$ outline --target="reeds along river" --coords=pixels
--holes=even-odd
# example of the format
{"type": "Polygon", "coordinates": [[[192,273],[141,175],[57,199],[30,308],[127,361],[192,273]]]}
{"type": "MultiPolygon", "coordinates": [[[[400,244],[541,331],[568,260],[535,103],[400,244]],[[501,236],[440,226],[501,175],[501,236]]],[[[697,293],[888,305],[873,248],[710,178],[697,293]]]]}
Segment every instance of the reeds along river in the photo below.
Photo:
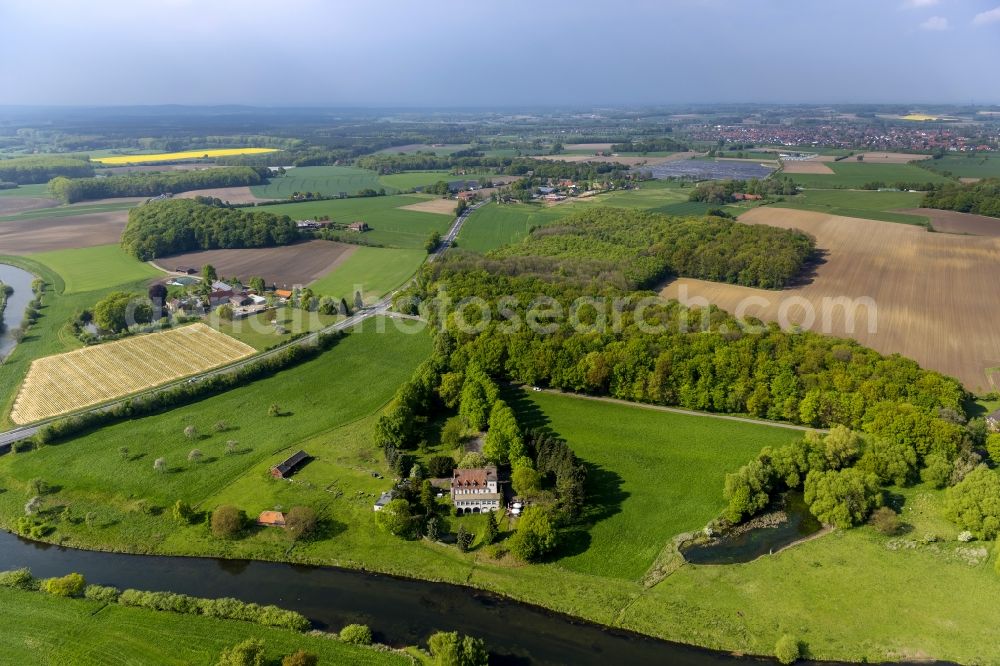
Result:
{"type": "Polygon", "coordinates": [[[37,577],[49,577],[74,572],[82,573],[89,582],[125,588],[175,592],[203,597],[229,597],[296,610],[310,618],[318,627],[336,630],[354,621],[372,626],[377,640],[396,646],[424,643],[430,634],[439,630],[456,631],[485,639],[493,655],[490,664],[604,666],[615,664],[668,664],[672,666],[716,666],[767,662],[734,656],[604,628],[469,588],[333,568],[232,560],[129,555],[70,549],[25,540],[0,531],[0,571],[28,566],[37,577]]]}

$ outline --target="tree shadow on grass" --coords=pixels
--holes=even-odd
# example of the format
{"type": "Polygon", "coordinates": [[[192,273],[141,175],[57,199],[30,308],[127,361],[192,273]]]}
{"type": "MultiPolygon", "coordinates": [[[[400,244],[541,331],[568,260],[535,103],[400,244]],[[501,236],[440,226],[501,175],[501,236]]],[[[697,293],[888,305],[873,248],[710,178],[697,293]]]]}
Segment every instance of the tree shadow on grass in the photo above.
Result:
{"type": "Polygon", "coordinates": [[[348,526],[346,523],[336,520],[327,518],[318,520],[315,530],[310,534],[302,538],[295,540],[303,543],[307,543],[326,540],[334,538],[346,532],[348,526]]]}
{"type": "Polygon", "coordinates": [[[550,421],[546,414],[542,411],[536,403],[529,399],[527,391],[520,387],[508,384],[501,387],[501,397],[511,408],[515,413],[517,419],[523,430],[552,431],[549,427],[550,421]]]}
{"type": "Polygon", "coordinates": [[[575,523],[561,532],[559,545],[552,559],[556,559],[584,553],[591,546],[592,537],[589,531],[596,524],[621,512],[621,506],[625,499],[629,497],[629,493],[621,489],[623,479],[619,474],[595,464],[584,461],[587,471],[586,488],[586,498],[582,514],[575,523]]]}

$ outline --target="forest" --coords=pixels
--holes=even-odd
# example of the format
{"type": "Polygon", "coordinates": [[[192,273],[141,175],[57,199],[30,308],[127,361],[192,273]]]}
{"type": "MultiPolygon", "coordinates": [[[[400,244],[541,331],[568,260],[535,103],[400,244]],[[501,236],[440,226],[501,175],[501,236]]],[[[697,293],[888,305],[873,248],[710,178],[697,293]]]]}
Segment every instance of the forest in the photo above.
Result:
{"type": "Polygon", "coordinates": [[[947,184],[940,186],[925,194],[922,203],[924,207],[957,211],[995,217],[1000,217],[1000,179],[992,178],[973,183],[963,184],[947,184]]]}
{"type": "Polygon", "coordinates": [[[183,252],[199,250],[266,247],[291,244],[301,239],[296,223],[287,216],[278,216],[264,211],[208,206],[186,198],[148,203],[130,210],[128,223],[122,235],[121,246],[126,252],[140,260],[146,261],[183,252]]]}
{"type": "Polygon", "coordinates": [[[60,176],[49,181],[49,187],[53,194],[67,203],[96,199],[119,197],[149,197],[200,189],[255,185],[264,182],[268,173],[267,168],[237,167],[227,167],[192,171],[137,173],[97,178],[84,178],[72,179],[60,176]]]}
{"type": "Polygon", "coordinates": [[[784,287],[800,273],[804,265],[815,254],[815,240],[801,232],[760,225],[747,225],[716,217],[680,218],[633,209],[599,208],[581,212],[552,225],[537,229],[523,243],[507,246],[491,253],[491,258],[550,258],[553,268],[567,262],[577,265],[580,259],[590,264],[598,281],[607,283],[610,276],[620,273],[625,281],[624,288],[648,288],[671,276],[681,276],[772,289],[784,287]]]}
{"type": "Polygon", "coordinates": [[[73,178],[86,178],[94,175],[94,169],[90,162],[85,158],[54,156],[36,157],[32,156],[9,159],[0,159],[0,182],[8,182],[20,185],[45,183],[58,176],[73,178]]]}

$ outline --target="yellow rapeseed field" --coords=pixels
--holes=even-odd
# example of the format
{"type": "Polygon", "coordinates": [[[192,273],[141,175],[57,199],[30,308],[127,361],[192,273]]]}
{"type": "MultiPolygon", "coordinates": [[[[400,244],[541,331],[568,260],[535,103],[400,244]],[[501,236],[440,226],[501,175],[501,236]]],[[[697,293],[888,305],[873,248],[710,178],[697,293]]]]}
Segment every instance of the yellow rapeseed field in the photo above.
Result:
{"type": "Polygon", "coordinates": [[[274,152],[278,150],[273,148],[234,148],[230,149],[215,149],[193,150],[177,152],[153,154],[123,155],[104,157],[92,157],[91,161],[110,166],[174,161],[192,159],[223,157],[227,156],[260,154],[274,152]]]}
{"type": "Polygon", "coordinates": [[[900,117],[904,120],[917,121],[934,121],[939,119],[939,117],[925,114],[910,114],[900,117]]]}
{"type": "Polygon", "coordinates": [[[141,335],[44,358],[33,361],[17,396],[11,414],[12,422],[23,424],[69,412],[124,396],[247,357],[255,353],[253,348],[202,323],[146,335],[141,335]]]}

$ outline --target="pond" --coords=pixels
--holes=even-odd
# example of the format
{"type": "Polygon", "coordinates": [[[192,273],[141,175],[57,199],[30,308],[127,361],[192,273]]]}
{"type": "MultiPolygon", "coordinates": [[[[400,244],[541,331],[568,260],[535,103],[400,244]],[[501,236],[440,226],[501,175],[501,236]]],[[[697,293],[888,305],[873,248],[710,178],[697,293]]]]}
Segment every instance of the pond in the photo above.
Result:
{"type": "Polygon", "coordinates": [[[740,161],[691,159],[666,162],[643,169],[651,172],[654,178],[663,179],[672,177],[681,178],[689,178],[698,180],[759,179],[767,178],[775,168],[749,161],[740,161]]]}
{"type": "Polygon", "coordinates": [[[687,562],[694,564],[725,564],[744,563],[779,550],[820,531],[823,525],[810,513],[801,493],[788,493],[783,499],[781,505],[765,515],[752,520],[743,528],[706,543],[700,543],[681,550],[687,562]]]}
{"type": "Polygon", "coordinates": [[[352,621],[370,625],[379,641],[398,646],[423,643],[434,630],[457,631],[485,639],[494,656],[490,664],[547,665],[670,664],[676,666],[717,666],[763,662],[613,630],[469,588],[334,568],[233,560],[130,555],[70,549],[26,540],[0,531],[0,571],[28,566],[37,577],[50,577],[78,571],[90,582],[127,588],[175,592],[205,597],[233,597],[253,602],[276,605],[303,613],[320,627],[336,629],[352,621]]]}
{"type": "Polygon", "coordinates": [[[8,297],[5,309],[2,314],[2,321],[3,325],[0,329],[0,361],[6,358],[13,350],[17,343],[14,334],[14,330],[21,326],[24,316],[25,310],[34,296],[31,287],[35,276],[25,270],[6,264],[0,263],[0,282],[13,288],[13,293],[8,297]]]}

